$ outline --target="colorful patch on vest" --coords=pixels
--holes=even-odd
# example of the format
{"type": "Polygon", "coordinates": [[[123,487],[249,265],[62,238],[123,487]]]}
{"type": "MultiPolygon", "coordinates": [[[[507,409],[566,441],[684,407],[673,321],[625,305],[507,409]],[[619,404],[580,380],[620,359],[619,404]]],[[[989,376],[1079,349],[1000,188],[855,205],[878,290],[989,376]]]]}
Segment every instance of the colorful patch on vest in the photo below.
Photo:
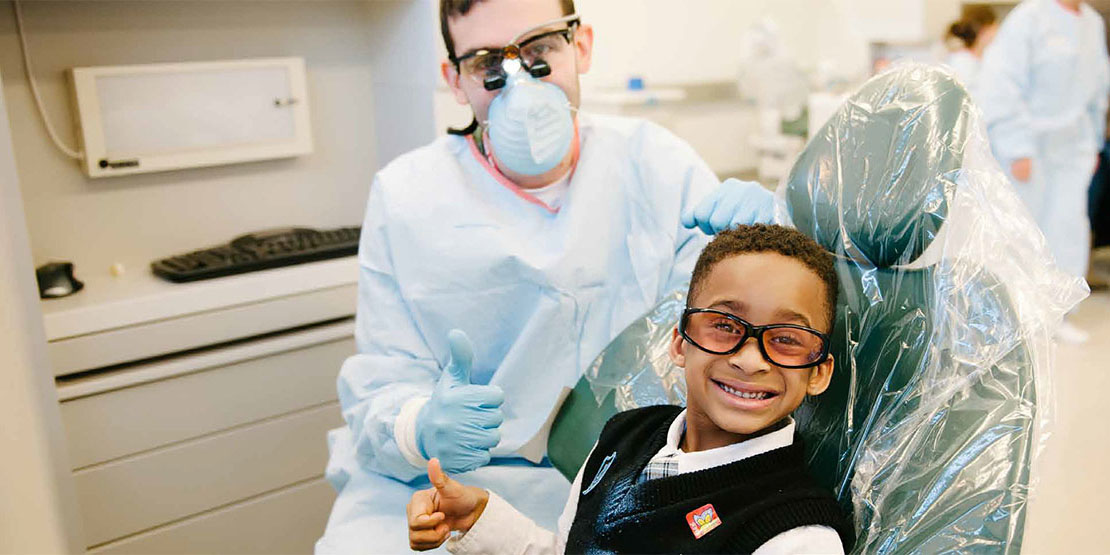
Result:
{"type": "Polygon", "coordinates": [[[591,492],[599,483],[614,461],[617,453],[614,451],[603,460],[598,471],[590,484],[586,489],[582,491],[582,495],[585,495],[591,492]]]}
{"type": "Polygon", "coordinates": [[[686,518],[692,532],[696,539],[699,539],[717,527],[722,523],[712,504],[707,504],[688,513],[686,518]]]}

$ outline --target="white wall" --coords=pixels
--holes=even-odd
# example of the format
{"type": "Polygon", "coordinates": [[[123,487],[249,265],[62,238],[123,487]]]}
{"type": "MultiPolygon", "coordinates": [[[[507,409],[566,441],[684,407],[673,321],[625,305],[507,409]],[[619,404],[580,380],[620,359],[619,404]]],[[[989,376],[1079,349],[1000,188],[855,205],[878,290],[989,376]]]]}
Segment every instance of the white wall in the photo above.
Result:
{"type": "Polygon", "coordinates": [[[0,97],[0,261],[0,361],[0,454],[0,553],[70,553],[82,551],[81,527],[52,376],[47,357],[45,334],[37,305],[37,292],[12,152],[12,140],[4,107],[4,99],[0,97]]]}
{"type": "Polygon", "coordinates": [[[31,101],[22,68],[12,12],[6,3],[0,11],[0,69],[6,77],[4,87],[35,264],[54,259],[74,260],[78,276],[106,272],[111,263],[122,260],[131,271],[144,271],[153,259],[223,242],[240,233],[283,225],[330,227],[360,224],[372,174],[392,156],[429,140],[433,134],[430,73],[403,71],[413,64],[430,66],[436,38],[427,4],[413,1],[252,2],[248,1],[103,1],[23,2],[24,20],[37,80],[49,113],[61,135],[73,145],[72,120],[63,70],[70,67],[281,56],[305,57],[316,151],[306,157],[164,173],[90,180],[51,145],[31,101]]]}
{"type": "Polygon", "coordinates": [[[762,19],[770,19],[778,26],[789,50],[803,68],[811,69],[824,60],[854,63],[849,58],[858,55],[851,41],[880,35],[909,42],[932,41],[940,38],[948,23],[958,15],[960,0],[682,0],[576,0],[576,6],[586,22],[593,24],[596,30],[594,67],[584,82],[596,87],[623,87],[630,75],[643,75],[650,84],[682,84],[735,80],[741,59],[743,32],[762,19]]]}
{"type": "Polygon", "coordinates": [[[587,80],[590,85],[600,87],[623,87],[629,75],[643,75],[649,84],[687,84],[711,81],[730,81],[736,78],[742,54],[743,31],[766,17],[778,25],[791,52],[805,66],[812,67],[823,54],[817,31],[833,7],[829,0],[689,0],[678,2],[671,0],[577,0],[576,5],[584,20],[595,26],[595,43],[594,66],[587,80]]]}

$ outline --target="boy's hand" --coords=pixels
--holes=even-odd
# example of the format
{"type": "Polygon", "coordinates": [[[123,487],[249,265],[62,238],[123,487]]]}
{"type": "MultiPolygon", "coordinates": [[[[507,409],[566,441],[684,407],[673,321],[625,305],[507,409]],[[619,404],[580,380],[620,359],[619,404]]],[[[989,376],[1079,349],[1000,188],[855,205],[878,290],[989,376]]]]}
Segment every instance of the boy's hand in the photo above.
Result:
{"type": "Polygon", "coordinates": [[[481,515],[490,497],[486,490],[471,486],[465,486],[449,477],[443,472],[438,459],[432,458],[428,464],[428,475],[433,487],[414,493],[407,509],[409,528],[410,548],[421,551],[436,548],[446,541],[451,531],[467,532],[481,515]]]}

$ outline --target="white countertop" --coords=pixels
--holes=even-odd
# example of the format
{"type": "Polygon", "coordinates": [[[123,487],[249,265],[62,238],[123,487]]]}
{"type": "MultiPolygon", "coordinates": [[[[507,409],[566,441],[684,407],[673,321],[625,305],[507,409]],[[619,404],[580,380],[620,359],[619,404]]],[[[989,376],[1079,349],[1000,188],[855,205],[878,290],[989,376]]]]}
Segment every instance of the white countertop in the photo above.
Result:
{"type": "Polygon", "coordinates": [[[70,297],[40,300],[47,339],[51,341],[212,310],[357,283],[358,275],[357,255],[188,283],[173,283],[153,275],[148,267],[116,277],[106,274],[80,277],[85,283],[84,289],[70,297]]]}
{"type": "Polygon", "coordinates": [[[684,89],[677,87],[666,87],[664,88],[653,88],[633,90],[624,89],[614,90],[595,90],[583,95],[583,103],[589,105],[628,106],[648,105],[661,102],[680,102],[686,99],[687,95],[684,89]]]}

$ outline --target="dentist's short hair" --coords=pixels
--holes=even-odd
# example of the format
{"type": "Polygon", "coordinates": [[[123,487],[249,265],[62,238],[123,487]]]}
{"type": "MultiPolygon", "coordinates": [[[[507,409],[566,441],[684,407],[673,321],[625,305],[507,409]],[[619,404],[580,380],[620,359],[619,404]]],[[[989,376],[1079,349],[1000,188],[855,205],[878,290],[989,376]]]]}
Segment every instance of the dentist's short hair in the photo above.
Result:
{"type": "MultiPolygon", "coordinates": [[[[448,19],[465,15],[478,3],[487,0],[440,0],[440,24],[441,32],[448,55],[453,58],[458,55],[454,50],[455,44],[448,27],[448,19]]],[[[570,15],[576,13],[573,0],[557,0],[561,6],[564,16],[570,15]]]]}

